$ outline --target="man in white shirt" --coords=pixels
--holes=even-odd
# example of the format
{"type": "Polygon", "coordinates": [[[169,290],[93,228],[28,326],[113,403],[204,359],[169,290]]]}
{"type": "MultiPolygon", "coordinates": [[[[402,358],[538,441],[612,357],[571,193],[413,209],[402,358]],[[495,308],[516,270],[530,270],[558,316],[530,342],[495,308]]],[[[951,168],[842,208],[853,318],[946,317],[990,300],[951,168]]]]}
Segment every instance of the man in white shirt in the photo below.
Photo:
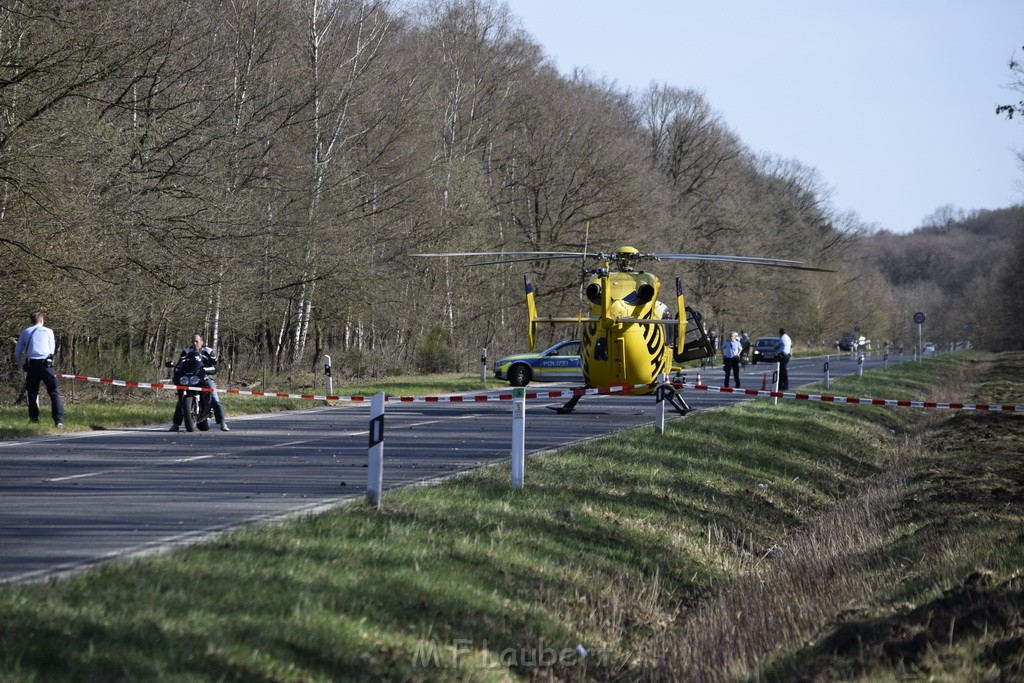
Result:
{"type": "Polygon", "coordinates": [[[779,368],[779,391],[787,391],[789,388],[788,373],[788,365],[792,352],[792,340],[786,333],[784,328],[780,328],[779,333],[780,337],[776,347],[778,354],[779,368]]]}
{"type": "Polygon", "coordinates": [[[57,427],[64,427],[64,411],[59,392],[59,387],[53,365],[53,357],[56,351],[55,337],[52,330],[44,326],[44,315],[40,312],[33,312],[30,317],[33,325],[23,330],[20,334],[14,350],[14,356],[26,372],[26,388],[30,421],[37,424],[40,414],[38,399],[39,382],[44,382],[50,398],[52,419],[57,427]]]}

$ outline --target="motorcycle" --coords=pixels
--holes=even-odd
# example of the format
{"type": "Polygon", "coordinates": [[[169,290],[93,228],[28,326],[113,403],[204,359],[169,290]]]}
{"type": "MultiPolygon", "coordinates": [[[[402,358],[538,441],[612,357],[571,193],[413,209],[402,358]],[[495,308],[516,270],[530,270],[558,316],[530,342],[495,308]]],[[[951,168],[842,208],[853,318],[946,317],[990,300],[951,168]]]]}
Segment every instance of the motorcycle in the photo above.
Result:
{"type": "MultiPolygon", "coordinates": [[[[178,389],[178,409],[181,413],[186,431],[191,432],[198,428],[202,432],[210,429],[210,418],[212,414],[212,401],[210,392],[178,389]]],[[[178,386],[197,387],[209,387],[205,368],[201,357],[195,354],[187,354],[175,364],[170,361],[165,362],[165,366],[173,369],[173,383],[178,386]]]]}

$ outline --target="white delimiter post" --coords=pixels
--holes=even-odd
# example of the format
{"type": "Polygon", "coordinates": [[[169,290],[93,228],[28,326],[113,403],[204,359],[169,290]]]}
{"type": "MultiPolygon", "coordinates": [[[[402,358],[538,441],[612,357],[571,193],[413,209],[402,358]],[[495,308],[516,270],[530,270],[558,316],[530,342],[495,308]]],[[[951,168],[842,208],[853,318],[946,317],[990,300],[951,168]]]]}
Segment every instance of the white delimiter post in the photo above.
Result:
{"type": "Polygon", "coordinates": [[[526,409],[525,388],[519,387],[513,389],[512,414],[512,440],[511,463],[511,486],[515,489],[523,488],[524,482],[525,447],[525,415],[526,409]]]}
{"type": "MultiPolygon", "coordinates": [[[[772,381],[772,392],[779,392],[780,367],[780,363],[776,362],[773,374],[772,381]]],[[[776,396],[772,396],[772,405],[776,405],[778,403],[778,399],[776,396]]]]}
{"type": "Polygon", "coordinates": [[[823,385],[825,389],[828,389],[830,385],[830,370],[829,366],[830,360],[830,356],[826,355],[823,369],[824,371],[824,376],[823,385]]]}
{"type": "Polygon", "coordinates": [[[666,386],[665,388],[666,376],[664,373],[660,373],[657,378],[656,399],[656,406],[657,404],[656,415],[655,430],[657,434],[663,434],[665,422],[665,396],[666,386]]]}
{"type": "Polygon", "coordinates": [[[374,395],[371,400],[371,418],[369,424],[369,454],[367,488],[367,501],[380,510],[383,479],[384,422],[385,393],[381,392],[374,395]]]}
{"type": "Polygon", "coordinates": [[[332,371],[332,363],[330,355],[325,354],[323,358],[325,378],[325,390],[327,396],[333,396],[332,371]]]}

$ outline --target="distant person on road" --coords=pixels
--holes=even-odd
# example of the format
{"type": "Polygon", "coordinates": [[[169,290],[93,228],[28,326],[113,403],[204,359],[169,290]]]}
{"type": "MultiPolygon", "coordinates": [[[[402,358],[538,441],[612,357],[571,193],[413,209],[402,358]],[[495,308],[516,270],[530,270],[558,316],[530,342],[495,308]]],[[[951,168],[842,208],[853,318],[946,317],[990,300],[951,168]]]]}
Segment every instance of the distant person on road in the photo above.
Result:
{"type": "MultiPolygon", "coordinates": [[[[204,346],[202,335],[194,334],[191,345],[183,350],[179,358],[179,362],[190,355],[197,355],[201,357],[204,367],[207,385],[211,390],[211,406],[216,423],[220,425],[221,431],[229,431],[218,395],[216,385],[211,375],[216,374],[217,359],[212,348],[204,346]]],[[[176,406],[170,431],[178,432],[184,419],[180,400],[176,406]]]]}
{"type": "Polygon", "coordinates": [[[750,338],[748,334],[745,330],[741,330],[739,340],[741,347],[740,359],[743,364],[749,361],[750,344],[751,344],[750,338]]]}
{"type": "Polygon", "coordinates": [[[786,333],[784,328],[780,328],[779,333],[779,340],[775,348],[778,354],[778,360],[780,369],[779,374],[779,391],[786,391],[789,389],[788,364],[792,354],[792,340],[786,333]]]}
{"type": "Polygon", "coordinates": [[[44,315],[40,312],[35,312],[29,317],[33,325],[20,332],[13,354],[26,373],[25,387],[27,395],[29,416],[32,423],[38,423],[40,414],[38,398],[39,381],[44,383],[50,398],[52,418],[57,428],[64,428],[64,409],[59,393],[59,387],[53,365],[53,360],[56,349],[55,337],[52,330],[44,326],[44,315]]]}
{"type": "Polygon", "coordinates": [[[722,343],[723,366],[725,371],[725,387],[730,387],[730,373],[734,375],[736,389],[740,387],[740,380],[739,376],[740,364],[740,355],[742,352],[742,347],[739,341],[739,335],[735,332],[731,332],[728,339],[722,343]]]}
{"type": "Polygon", "coordinates": [[[718,351],[718,338],[716,330],[711,330],[708,334],[708,338],[711,348],[711,355],[708,360],[708,365],[714,366],[715,362],[715,356],[718,351]]]}

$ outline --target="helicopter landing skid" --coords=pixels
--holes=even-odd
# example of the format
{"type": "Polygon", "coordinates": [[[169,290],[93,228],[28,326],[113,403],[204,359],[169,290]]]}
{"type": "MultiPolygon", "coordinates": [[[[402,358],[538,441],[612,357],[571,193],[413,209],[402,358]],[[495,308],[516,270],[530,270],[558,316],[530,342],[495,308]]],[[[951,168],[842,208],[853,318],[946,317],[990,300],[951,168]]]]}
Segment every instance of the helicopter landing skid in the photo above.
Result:
{"type": "Polygon", "coordinates": [[[692,410],[682,397],[682,392],[674,387],[670,384],[663,384],[656,389],[658,401],[667,401],[676,411],[679,415],[683,416],[692,410]]]}
{"type": "MultiPolygon", "coordinates": [[[[662,391],[662,400],[666,400],[676,411],[679,415],[683,416],[692,410],[682,397],[681,392],[670,386],[666,386],[659,390],[662,391]]],[[[577,404],[583,396],[582,394],[572,396],[566,403],[559,407],[547,406],[550,409],[559,414],[570,414],[574,411],[577,404]]]]}
{"type": "Polygon", "coordinates": [[[573,412],[578,402],[582,398],[583,394],[578,394],[569,399],[566,403],[559,407],[546,406],[559,414],[569,414],[573,412]]]}
{"type": "Polygon", "coordinates": [[[673,391],[666,398],[671,406],[682,416],[686,415],[691,409],[682,397],[680,393],[673,391]]]}

